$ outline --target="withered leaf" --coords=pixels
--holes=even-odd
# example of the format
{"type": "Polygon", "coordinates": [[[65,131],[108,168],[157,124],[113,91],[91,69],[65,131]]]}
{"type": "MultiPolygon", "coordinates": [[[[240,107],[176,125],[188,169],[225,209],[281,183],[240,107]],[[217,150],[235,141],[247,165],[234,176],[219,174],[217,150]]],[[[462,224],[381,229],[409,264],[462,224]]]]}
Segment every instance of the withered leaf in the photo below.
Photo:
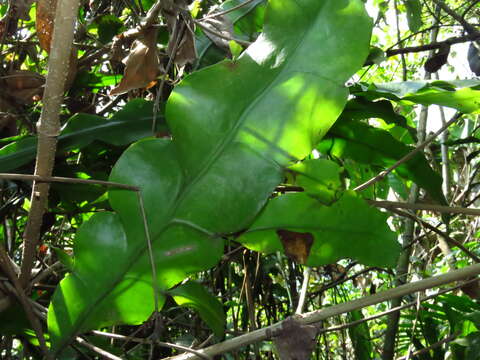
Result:
{"type": "Polygon", "coordinates": [[[43,89],[45,82],[45,78],[39,74],[31,71],[23,70],[15,70],[8,73],[6,76],[2,77],[2,84],[8,91],[8,95],[20,104],[31,105],[35,100],[39,100],[43,93],[43,89]]]}
{"type": "Polygon", "coordinates": [[[210,18],[207,17],[201,22],[205,35],[217,46],[230,52],[229,42],[228,38],[233,38],[233,23],[229,19],[229,18],[223,15],[210,18]],[[224,38],[215,35],[215,33],[221,34],[224,38]]]}
{"type": "Polygon", "coordinates": [[[273,340],[278,352],[280,360],[308,360],[310,359],[316,343],[315,339],[318,331],[316,327],[312,325],[303,325],[291,317],[283,321],[281,330],[276,334],[273,340]]]}
{"type": "Polygon", "coordinates": [[[301,264],[305,264],[308,258],[310,251],[314,238],[312,234],[307,232],[303,233],[281,229],[276,231],[276,232],[280,239],[284,248],[285,254],[297,262],[301,264]]]}
{"type": "Polygon", "coordinates": [[[153,27],[144,30],[141,36],[133,42],[129,55],[123,60],[126,66],[124,71],[124,75],[121,81],[110,93],[110,95],[116,95],[124,93],[134,89],[149,87],[153,86],[155,84],[155,80],[159,73],[159,59],[156,45],[157,33],[157,29],[153,27]]]}
{"type": "Polygon", "coordinates": [[[197,57],[196,52],[194,34],[194,24],[189,11],[188,10],[188,3],[184,0],[167,0],[162,2],[162,7],[161,12],[167,24],[167,27],[170,37],[167,49],[167,53],[179,67],[195,61],[197,57]]]}

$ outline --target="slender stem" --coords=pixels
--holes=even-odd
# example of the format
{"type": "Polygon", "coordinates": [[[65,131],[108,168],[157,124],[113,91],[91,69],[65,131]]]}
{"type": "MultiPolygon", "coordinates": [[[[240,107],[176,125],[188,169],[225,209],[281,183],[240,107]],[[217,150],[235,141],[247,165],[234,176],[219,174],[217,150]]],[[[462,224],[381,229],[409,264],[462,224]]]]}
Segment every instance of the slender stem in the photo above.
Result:
{"type": "MultiPolygon", "coordinates": [[[[57,142],[57,137],[60,132],[60,121],[59,117],[63,96],[64,88],[68,71],[73,39],[75,22],[80,0],[65,0],[58,2],[56,10],[54,31],[44,95],[44,104],[40,117],[38,128],[38,140],[35,175],[44,176],[51,176],[54,165],[57,142]]],[[[24,248],[21,267],[20,282],[22,286],[28,286],[36,254],[36,248],[40,235],[40,230],[47,204],[49,189],[49,183],[39,183],[34,181],[32,190],[30,211],[24,235],[24,248]]]]}
{"type": "Polygon", "coordinates": [[[456,113],[452,118],[435,133],[430,136],[423,142],[416,146],[416,148],[407,154],[390,167],[377,175],[366,182],[358,186],[353,190],[357,191],[361,191],[381,180],[387,175],[394,170],[404,163],[413,158],[417,153],[421,151],[429,144],[439,135],[444,131],[451,125],[457,121],[462,115],[462,113],[456,113]]]}
{"type": "Polygon", "coordinates": [[[306,296],[308,288],[310,277],[311,268],[306,266],[304,267],[303,276],[303,280],[297,307],[295,314],[299,314],[303,313],[303,309],[305,304],[306,296]]]}
{"type": "Polygon", "coordinates": [[[38,183],[49,183],[56,182],[60,183],[79,184],[98,185],[134,191],[138,191],[141,189],[139,187],[113,182],[98,180],[84,179],[61,177],[44,176],[36,175],[18,174],[14,174],[0,173],[0,179],[13,180],[18,180],[35,181],[38,183]]]}
{"type": "Polygon", "coordinates": [[[367,200],[368,203],[374,206],[387,209],[398,208],[413,210],[420,210],[433,211],[441,213],[458,214],[480,216],[480,209],[467,208],[459,207],[453,207],[431,204],[407,203],[401,202],[387,201],[367,200]]]}
{"type": "Polygon", "coordinates": [[[233,7],[223,11],[219,12],[217,12],[207,15],[197,21],[203,21],[207,19],[212,18],[219,17],[239,9],[257,0],[246,0],[246,1],[233,7]]]}
{"type": "MultiPolygon", "coordinates": [[[[320,322],[331,317],[346,313],[396,298],[444,285],[449,283],[466,279],[476,276],[480,273],[480,264],[476,264],[464,268],[426,279],[410,283],[369,296],[358,299],[301,315],[296,315],[295,319],[303,324],[311,324],[320,322]]],[[[273,333],[282,328],[283,320],[267,327],[259,329],[208,347],[199,351],[203,354],[207,354],[213,356],[225,353],[256,342],[262,341],[267,339],[269,334],[273,333]]],[[[175,360],[198,359],[197,355],[189,354],[183,354],[167,358],[169,360],[175,360]]]]}

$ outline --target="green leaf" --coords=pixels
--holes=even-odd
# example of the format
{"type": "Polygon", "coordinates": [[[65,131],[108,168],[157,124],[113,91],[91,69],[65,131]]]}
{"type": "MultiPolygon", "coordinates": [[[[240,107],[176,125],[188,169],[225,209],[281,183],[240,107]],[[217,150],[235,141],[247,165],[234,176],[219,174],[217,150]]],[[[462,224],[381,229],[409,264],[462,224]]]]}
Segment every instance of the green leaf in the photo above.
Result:
{"type": "Polygon", "coordinates": [[[24,309],[19,303],[15,303],[9,307],[7,311],[0,312],[0,333],[2,336],[11,335],[22,335],[26,333],[31,330],[31,325],[27,318],[24,309]]]}
{"type": "Polygon", "coordinates": [[[174,300],[178,305],[192,308],[198,312],[200,316],[205,322],[214,332],[217,337],[223,337],[226,321],[222,303],[202,286],[202,285],[196,282],[190,281],[167,292],[172,296],[174,300]]]}
{"type": "MultiPolygon", "coordinates": [[[[362,323],[348,328],[348,332],[351,340],[355,355],[355,359],[362,360],[368,360],[372,359],[371,355],[372,351],[372,343],[370,338],[370,334],[367,322],[362,322],[362,323]]],[[[348,314],[348,321],[350,322],[362,320],[364,319],[362,312],[360,310],[356,310],[348,314]]]]}
{"type": "MultiPolygon", "coordinates": [[[[85,71],[80,71],[75,78],[75,82],[71,91],[76,91],[80,88],[86,88],[84,87],[96,89],[104,88],[107,86],[115,86],[121,80],[122,76],[120,75],[108,75],[96,73],[85,71]]],[[[138,102],[138,99],[134,100],[138,102]]]]}
{"type": "Polygon", "coordinates": [[[419,0],[404,0],[406,8],[408,25],[411,32],[417,32],[423,24],[422,21],[421,14],[422,16],[422,6],[419,0]]]}
{"type": "Polygon", "coordinates": [[[341,117],[343,118],[355,120],[361,120],[375,118],[379,118],[383,120],[388,124],[396,125],[405,129],[409,132],[413,139],[416,139],[416,129],[408,125],[407,119],[403,116],[397,113],[394,109],[391,102],[387,100],[369,101],[362,97],[358,97],[348,101],[341,117]]]}
{"type": "MultiPolygon", "coordinates": [[[[131,272],[129,277],[121,279],[118,283],[114,291],[103,287],[103,283],[112,281],[112,269],[121,269],[127,267],[132,258],[137,255],[136,244],[126,237],[118,215],[111,213],[106,212],[94,214],[88,222],[84,223],[77,233],[74,245],[75,258],[73,271],[62,280],[61,284],[55,292],[48,313],[48,323],[52,342],[58,342],[64,335],[61,331],[66,328],[80,332],[89,330],[93,327],[102,327],[122,323],[138,324],[151,314],[153,303],[153,293],[151,285],[151,279],[145,278],[138,267],[136,272],[131,272]],[[79,316],[85,316],[84,309],[91,301],[93,296],[102,298],[96,305],[88,308],[88,315],[80,322],[72,322],[79,316]],[[96,273],[94,282],[89,277],[92,271],[96,273]],[[65,304],[65,306],[54,306],[57,304],[65,304]]],[[[161,306],[165,299],[160,293],[161,306]]],[[[171,276],[171,286],[175,281],[175,277],[171,276]]]]}
{"type": "MultiPolygon", "coordinates": [[[[187,76],[175,89],[168,100],[166,114],[173,139],[146,139],[131,146],[122,156],[113,169],[110,180],[140,186],[150,236],[154,247],[153,255],[160,289],[168,288],[190,273],[209,268],[221,258],[224,244],[221,235],[236,232],[245,228],[262,208],[273,190],[282,180],[284,167],[306,156],[332,125],[344,107],[348,93],[343,83],[362,65],[368,53],[371,21],[360,1],[285,0],[281,2],[272,1],[269,5],[265,32],[235,61],[225,61],[187,76]],[[332,63],[331,56],[342,60],[332,63]]],[[[110,226],[120,235],[128,251],[115,253],[116,263],[109,262],[108,276],[98,276],[106,262],[96,258],[97,249],[76,254],[76,261],[90,263],[80,274],[75,271],[59,284],[50,308],[49,326],[55,351],[61,350],[78,332],[116,322],[138,321],[142,317],[147,318],[147,306],[153,311],[152,298],[145,289],[153,284],[142,216],[135,193],[116,189],[109,192],[110,203],[119,216],[111,215],[115,220],[103,226],[91,227],[88,238],[91,243],[102,242],[110,226]],[[135,307],[138,300],[143,304],[129,316],[113,316],[106,309],[123,308],[128,297],[128,307],[135,307]],[[142,278],[141,298],[125,285],[139,286],[142,278]],[[87,292],[85,284],[93,284],[87,292]],[[89,293],[76,300],[80,293],[89,293]]]]}
{"type": "Polygon", "coordinates": [[[309,233],[314,237],[306,265],[315,266],[333,263],[343,258],[352,258],[366,265],[384,267],[394,267],[400,248],[395,235],[388,227],[386,223],[387,216],[383,213],[367,204],[352,193],[346,192],[339,201],[330,206],[326,206],[305,194],[301,193],[291,193],[272,199],[247,232],[236,239],[249,249],[266,253],[285,250],[277,234],[277,230],[284,230],[300,233],[309,233]]]}
{"type": "Polygon", "coordinates": [[[329,205],[338,199],[340,193],[343,189],[343,185],[340,176],[341,170],[340,166],[333,162],[325,159],[309,159],[291,166],[288,169],[296,174],[296,184],[304,188],[306,193],[316,198],[323,203],[329,205]]]}
{"type": "Polygon", "coordinates": [[[114,36],[121,33],[125,28],[122,21],[114,15],[103,15],[95,20],[98,26],[98,33],[99,39],[101,43],[106,44],[110,42],[114,36]]]}
{"type": "MultiPolygon", "coordinates": [[[[62,153],[87,146],[95,140],[99,140],[110,144],[119,146],[128,144],[139,139],[152,135],[151,131],[153,112],[153,103],[140,99],[134,99],[109,119],[89,114],[77,114],[69,119],[58,139],[57,153],[62,153]]],[[[7,145],[0,149],[0,172],[7,172],[26,164],[34,159],[36,155],[37,141],[35,137],[26,137],[7,145]]],[[[159,113],[158,130],[164,128],[163,115],[159,113]]]]}
{"type": "MultiPolygon", "coordinates": [[[[365,164],[380,166],[386,169],[414,149],[397,140],[385,130],[379,129],[357,121],[350,121],[342,117],[331,129],[328,137],[323,140],[317,147],[320,152],[327,153],[338,158],[342,158],[346,157],[365,164]]],[[[412,159],[401,165],[395,171],[403,177],[413,181],[429,192],[432,197],[442,204],[446,203],[441,187],[442,183],[442,179],[437,173],[432,170],[424,156],[418,152],[412,159]]]]}
{"type": "Polygon", "coordinates": [[[435,104],[453,108],[465,113],[473,113],[475,114],[480,112],[480,80],[470,79],[472,80],[430,81],[408,81],[396,83],[376,84],[367,84],[355,87],[351,89],[354,94],[358,96],[364,96],[370,100],[383,97],[396,101],[404,101],[408,103],[413,103],[427,105],[435,104]]]}

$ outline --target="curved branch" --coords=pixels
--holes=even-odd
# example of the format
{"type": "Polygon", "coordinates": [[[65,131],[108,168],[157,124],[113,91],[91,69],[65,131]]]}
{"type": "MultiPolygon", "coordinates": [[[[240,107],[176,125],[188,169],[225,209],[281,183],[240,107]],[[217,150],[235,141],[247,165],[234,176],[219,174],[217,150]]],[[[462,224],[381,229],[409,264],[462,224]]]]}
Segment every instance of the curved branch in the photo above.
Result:
{"type": "MultiPolygon", "coordinates": [[[[464,279],[468,279],[472,277],[480,274],[480,264],[475,264],[459,270],[452,271],[448,273],[415,282],[410,283],[369,296],[361,298],[341,304],[328,307],[324,309],[293,317],[301,324],[311,324],[319,322],[331,317],[373,305],[410,294],[464,279]]],[[[267,327],[256,330],[197,351],[212,356],[228,352],[250,344],[269,339],[269,335],[282,329],[283,320],[267,327]]],[[[198,355],[184,353],[179,355],[167,358],[167,360],[177,360],[198,359],[198,355]]]]}

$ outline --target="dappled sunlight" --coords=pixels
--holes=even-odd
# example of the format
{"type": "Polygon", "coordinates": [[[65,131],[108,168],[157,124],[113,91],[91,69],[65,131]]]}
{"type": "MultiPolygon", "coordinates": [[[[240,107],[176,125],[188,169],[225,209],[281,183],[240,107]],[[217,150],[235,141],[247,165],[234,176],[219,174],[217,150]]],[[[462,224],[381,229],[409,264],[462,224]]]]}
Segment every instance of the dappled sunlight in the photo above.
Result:
{"type": "Polygon", "coordinates": [[[321,78],[314,74],[299,72],[289,73],[287,78],[274,84],[270,91],[270,96],[266,99],[260,99],[255,105],[255,118],[249,114],[244,127],[238,135],[237,139],[250,146],[257,151],[269,153],[278,162],[285,165],[294,159],[301,159],[309,154],[312,148],[326,133],[342,109],[343,101],[331,100],[332,93],[345,93],[345,88],[321,80],[321,78]]]}

